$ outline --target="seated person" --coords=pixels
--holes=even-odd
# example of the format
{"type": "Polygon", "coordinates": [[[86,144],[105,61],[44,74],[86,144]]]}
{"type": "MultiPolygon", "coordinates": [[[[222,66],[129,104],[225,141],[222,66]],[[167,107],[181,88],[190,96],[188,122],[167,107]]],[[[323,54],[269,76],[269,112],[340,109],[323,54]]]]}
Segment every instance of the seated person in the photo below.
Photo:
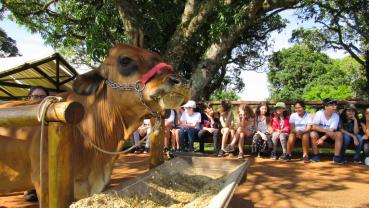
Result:
{"type": "Polygon", "coordinates": [[[263,102],[257,107],[256,112],[256,132],[253,137],[252,146],[252,153],[257,153],[260,158],[261,154],[269,156],[270,152],[271,151],[273,147],[273,143],[271,139],[272,135],[271,136],[272,131],[270,117],[270,111],[268,106],[266,102],[263,102]]]}
{"type": "Polygon", "coordinates": [[[339,128],[343,135],[343,145],[341,151],[341,156],[343,160],[345,160],[345,156],[346,150],[349,146],[352,140],[355,146],[355,154],[353,160],[354,163],[358,163],[360,164],[362,163],[361,158],[361,152],[363,144],[362,136],[359,133],[360,129],[358,128],[360,127],[358,119],[357,114],[356,108],[354,104],[347,104],[341,114],[339,128]]]}
{"type": "Polygon", "coordinates": [[[134,152],[135,154],[142,153],[140,141],[142,138],[147,137],[146,140],[145,147],[143,151],[143,153],[148,153],[150,148],[150,139],[148,135],[150,134],[151,128],[151,124],[150,119],[144,119],[144,121],[142,125],[133,133],[134,143],[134,144],[136,147],[135,151],[134,152]]]}
{"type": "Polygon", "coordinates": [[[185,147],[188,145],[188,149],[189,153],[194,151],[194,146],[193,146],[196,135],[197,136],[200,129],[201,118],[201,114],[198,112],[194,112],[195,107],[196,109],[196,104],[194,100],[189,100],[183,107],[185,108],[185,112],[182,113],[180,120],[180,129],[179,133],[180,143],[180,149],[185,151],[185,147]],[[188,137],[188,143],[189,144],[185,144],[185,142],[188,137]]]}
{"type": "Polygon", "coordinates": [[[273,131],[272,135],[273,149],[271,155],[271,159],[273,160],[277,160],[278,158],[277,153],[277,149],[278,141],[280,141],[282,148],[283,153],[279,159],[282,160],[287,160],[286,151],[287,153],[287,144],[288,136],[290,132],[289,117],[289,113],[287,112],[285,103],[281,102],[277,102],[275,106],[275,112],[274,112],[271,120],[271,124],[273,131]]]}
{"type": "Polygon", "coordinates": [[[366,108],[364,114],[364,118],[360,121],[361,129],[360,129],[363,136],[362,135],[363,145],[364,154],[365,160],[364,158],[365,165],[369,165],[369,108],[366,108]]]}
{"type": "Polygon", "coordinates": [[[179,135],[180,127],[180,120],[181,116],[184,111],[184,108],[182,107],[180,107],[176,109],[175,112],[174,126],[171,131],[172,135],[172,141],[171,139],[172,149],[174,151],[179,151],[180,149],[179,135]]]}
{"type": "Polygon", "coordinates": [[[294,104],[295,109],[295,113],[293,113],[290,117],[289,122],[291,130],[291,132],[288,139],[287,146],[287,161],[291,161],[292,157],[292,153],[296,139],[302,139],[303,159],[304,163],[309,163],[310,161],[308,154],[308,151],[310,139],[310,133],[312,125],[312,118],[311,114],[305,111],[305,105],[303,101],[299,101],[294,104]]]}
{"type": "Polygon", "coordinates": [[[218,153],[219,149],[219,140],[220,134],[219,130],[220,126],[219,116],[215,113],[214,113],[213,109],[209,104],[205,104],[204,115],[204,117],[202,117],[203,121],[203,125],[201,130],[200,130],[198,134],[200,146],[200,148],[199,152],[200,152],[204,153],[204,143],[207,137],[212,137],[213,139],[214,153],[218,153]]]}
{"type": "Polygon", "coordinates": [[[326,142],[335,143],[335,151],[333,159],[333,162],[337,164],[343,164],[344,162],[340,155],[341,153],[341,149],[343,141],[342,134],[338,129],[339,119],[340,121],[339,115],[336,113],[337,103],[333,98],[328,98],[323,100],[324,106],[324,110],[319,110],[315,115],[313,119],[313,130],[311,134],[313,155],[310,162],[319,162],[320,160],[318,153],[318,146],[326,142]]]}
{"type": "MultiPolygon", "coordinates": [[[[168,110],[165,110],[165,118],[164,122],[165,134],[164,147],[164,151],[166,152],[170,150],[169,146],[170,142],[171,134],[171,130],[173,129],[174,125],[175,114],[174,110],[170,109],[166,109],[168,110]]],[[[173,144],[173,141],[172,142],[173,144]]]]}
{"type": "Polygon", "coordinates": [[[233,156],[234,148],[235,145],[238,141],[238,146],[239,150],[238,159],[243,159],[244,152],[243,147],[244,149],[244,140],[247,138],[252,138],[255,132],[256,126],[256,117],[251,107],[247,105],[240,105],[237,113],[238,115],[238,123],[239,125],[230,145],[225,150],[231,153],[230,155],[233,156]]]}
{"type": "Polygon", "coordinates": [[[227,152],[226,147],[229,138],[233,138],[235,133],[234,126],[234,118],[233,113],[231,107],[231,103],[225,101],[221,101],[221,106],[219,110],[220,116],[221,129],[222,139],[221,144],[221,148],[218,154],[219,157],[223,157],[226,152],[227,152]]]}

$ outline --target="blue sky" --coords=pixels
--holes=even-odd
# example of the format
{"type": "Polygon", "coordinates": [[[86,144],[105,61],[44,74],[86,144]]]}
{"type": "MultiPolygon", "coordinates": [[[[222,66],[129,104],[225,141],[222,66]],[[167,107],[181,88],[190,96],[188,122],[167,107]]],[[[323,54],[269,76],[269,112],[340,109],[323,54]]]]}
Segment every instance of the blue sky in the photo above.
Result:
{"type": "MultiPolygon", "coordinates": [[[[27,57],[39,57],[43,55],[48,55],[54,52],[54,51],[51,47],[44,44],[40,34],[31,34],[26,28],[8,20],[5,19],[0,22],[0,27],[4,29],[8,36],[16,40],[18,48],[21,54],[27,57]]],[[[259,73],[252,71],[248,71],[241,74],[246,85],[244,90],[239,95],[242,100],[258,101],[267,99],[269,97],[268,84],[266,73],[259,73]]],[[[290,21],[286,28],[280,33],[274,32],[271,35],[271,39],[274,43],[270,49],[269,53],[293,46],[288,41],[291,35],[292,30],[301,27],[310,28],[314,26],[314,22],[307,22],[301,23],[297,21],[291,10],[287,10],[282,13],[282,16],[290,21]]],[[[346,55],[341,51],[332,51],[327,51],[328,55],[333,58],[341,58],[346,55]]]]}

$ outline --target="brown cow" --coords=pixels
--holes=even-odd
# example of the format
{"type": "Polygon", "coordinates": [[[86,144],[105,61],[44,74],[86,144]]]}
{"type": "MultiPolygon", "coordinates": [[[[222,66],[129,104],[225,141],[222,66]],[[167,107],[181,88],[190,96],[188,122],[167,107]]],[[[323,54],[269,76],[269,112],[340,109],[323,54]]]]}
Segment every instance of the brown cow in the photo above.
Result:
{"type": "MultiPolygon", "coordinates": [[[[110,50],[109,55],[98,69],[79,76],[74,82],[74,92],[61,94],[64,100],[80,102],[84,106],[86,113],[80,124],[71,128],[75,150],[73,164],[75,181],[74,182],[75,198],[80,199],[101,192],[108,183],[110,179],[113,164],[116,157],[102,153],[93,148],[90,142],[105,150],[112,151],[117,151],[122,148],[124,141],[128,140],[131,134],[142,124],[144,117],[156,112],[160,112],[167,108],[177,107],[189,98],[190,88],[187,82],[175,75],[170,66],[164,63],[158,55],[149,51],[121,44],[110,50]],[[140,99],[140,90],[142,90],[142,99],[140,99]]],[[[0,193],[6,193],[31,189],[35,187],[38,194],[40,193],[39,174],[39,157],[40,127],[8,128],[0,127],[0,193]]]]}

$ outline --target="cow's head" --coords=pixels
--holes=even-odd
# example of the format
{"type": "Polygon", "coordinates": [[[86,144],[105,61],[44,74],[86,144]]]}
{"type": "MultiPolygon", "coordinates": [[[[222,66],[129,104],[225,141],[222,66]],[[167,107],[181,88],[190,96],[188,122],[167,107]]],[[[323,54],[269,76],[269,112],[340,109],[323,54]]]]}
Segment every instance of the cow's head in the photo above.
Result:
{"type": "Polygon", "coordinates": [[[190,95],[190,87],[188,82],[176,75],[171,68],[171,66],[164,63],[158,54],[142,49],[122,44],[119,44],[110,50],[109,55],[98,69],[79,76],[75,81],[73,87],[75,92],[82,95],[96,95],[100,92],[106,90],[110,98],[118,103],[122,101],[127,105],[137,105],[137,99],[142,103],[139,92],[142,89],[143,102],[155,111],[160,111],[164,109],[169,109],[176,108],[189,99],[190,95]],[[131,91],[130,95],[127,91],[131,91]]]}

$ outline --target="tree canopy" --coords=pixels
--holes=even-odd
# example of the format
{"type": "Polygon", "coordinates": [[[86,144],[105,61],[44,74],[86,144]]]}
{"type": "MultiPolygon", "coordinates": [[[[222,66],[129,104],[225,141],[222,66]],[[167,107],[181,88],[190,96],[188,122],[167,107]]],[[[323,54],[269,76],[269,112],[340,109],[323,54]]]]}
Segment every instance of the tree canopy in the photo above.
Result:
{"type": "Polygon", "coordinates": [[[323,53],[318,51],[314,51],[310,46],[303,44],[298,44],[293,47],[274,53],[270,61],[270,66],[268,74],[268,78],[271,85],[270,87],[272,99],[283,100],[321,100],[328,97],[332,97],[338,99],[346,99],[359,97],[363,97],[365,90],[364,84],[367,80],[362,76],[363,72],[362,66],[349,57],[342,59],[333,60],[323,53]]]}
{"type": "Polygon", "coordinates": [[[239,76],[242,70],[255,70],[263,64],[262,55],[269,45],[267,40],[271,31],[279,30],[284,27],[285,23],[278,14],[281,11],[295,6],[301,1],[293,0],[267,1],[263,0],[240,1],[234,0],[183,0],[165,1],[137,0],[132,1],[120,0],[109,1],[91,0],[82,1],[70,0],[61,1],[53,0],[17,0],[9,1],[1,0],[3,7],[10,11],[12,19],[25,26],[32,32],[39,32],[48,44],[61,51],[65,55],[69,54],[72,61],[76,63],[83,63],[100,62],[106,55],[110,47],[116,43],[122,42],[154,50],[160,53],[165,60],[173,64],[176,71],[187,78],[193,80],[192,90],[194,99],[208,99],[212,92],[219,88],[227,86],[233,86],[233,90],[240,90],[244,85],[239,76]],[[235,63],[230,68],[229,63],[235,63]]]}
{"type": "MultiPolygon", "coordinates": [[[[369,86],[369,1],[365,0],[305,0],[305,5],[300,10],[298,14],[303,20],[312,19],[319,24],[319,26],[309,30],[301,28],[294,31],[292,36],[291,41],[295,42],[308,44],[318,50],[326,48],[341,49],[345,50],[357,62],[362,66],[367,81],[365,84],[367,89],[369,86]]],[[[366,91],[366,95],[368,96],[369,91],[366,91]]]]}
{"type": "Polygon", "coordinates": [[[0,58],[16,56],[20,55],[18,49],[16,45],[16,41],[9,37],[8,36],[2,28],[0,28],[0,58]]]}

